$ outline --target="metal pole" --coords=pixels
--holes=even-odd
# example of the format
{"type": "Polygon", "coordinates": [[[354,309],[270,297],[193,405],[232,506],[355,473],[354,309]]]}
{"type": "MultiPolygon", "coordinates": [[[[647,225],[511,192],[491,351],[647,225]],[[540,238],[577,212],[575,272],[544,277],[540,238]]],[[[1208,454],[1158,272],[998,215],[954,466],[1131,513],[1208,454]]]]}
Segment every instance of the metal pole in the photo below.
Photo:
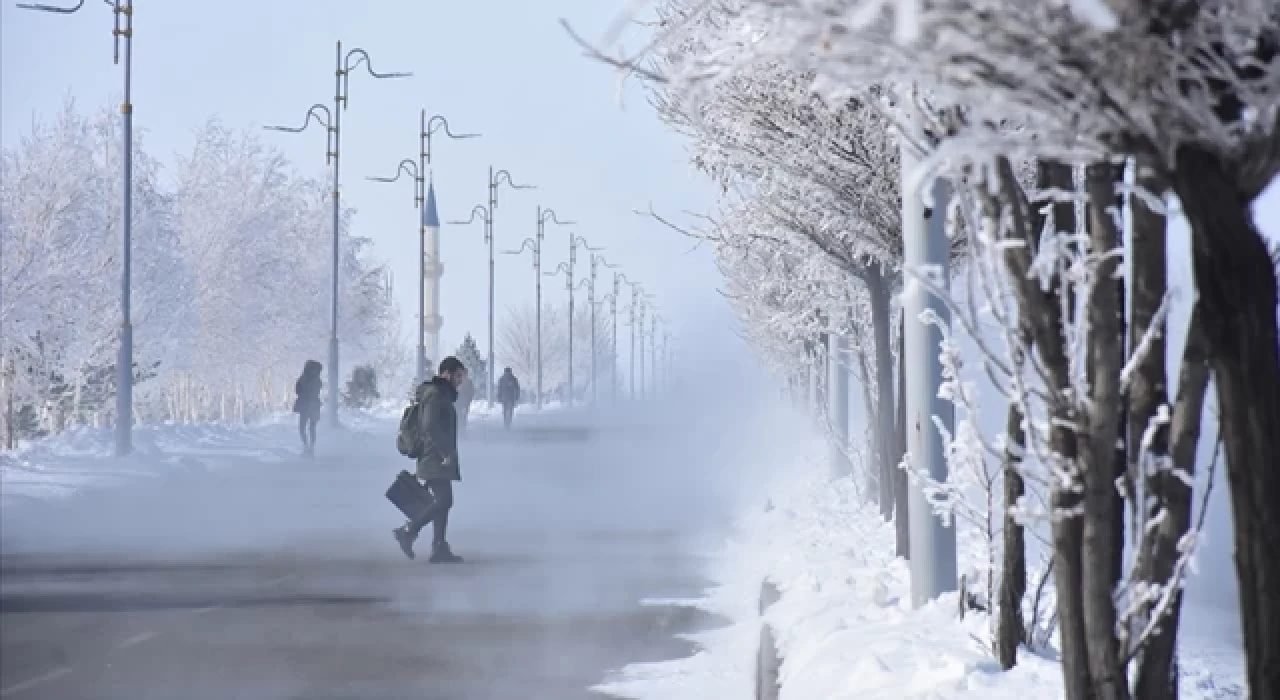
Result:
{"type": "Polygon", "coordinates": [[[597,351],[596,338],[596,308],[594,291],[597,273],[597,260],[593,253],[591,279],[588,288],[588,297],[590,312],[591,336],[590,356],[591,378],[591,401],[593,405],[597,402],[596,380],[598,376],[596,360],[597,351]]]}
{"type": "Polygon", "coordinates": [[[639,348],[639,395],[642,399],[645,394],[645,347],[644,349],[645,308],[642,301],[640,308],[639,319],[638,318],[640,339],[639,348]]]}
{"type": "Polygon", "coordinates": [[[832,475],[839,477],[848,475],[852,470],[846,452],[849,442],[849,376],[846,364],[849,344],[847,335],[832,332],[828,337],[829,346],[828,377],[828,385],[829,415],[833,431],[830,458],[832,475]]]}
{"type": "Polygon", "coordinates": [[[340,214],[340,117],[343,110],[342,79],[345,72],[343,64],[342,44],[339,39],[336,43],[335,90],[332,128],[334,143],[333,156],[333,188],[332,193],[333,213],[331,287],[331,332],[328,357],[329,368],[328,405],[329,422],[332,427],[338,427],[338,386],[340,375],[338,367],[339,359],[338,321],[339,310],[340,214]]]}
{"type": "Polygon", "coordinates": [[[543,239],[543,227],[542,210],[539,204],[537,208],[537,222],[534,247],[535,291],[536,343],[536,382],[537,396],[536,407],[540,410],[542,406],[543,386],[541,323],[541,243],[543,239]]]}
{"type": "Polygon", "coordinates": [[[630,311],[630,339],[629,362],[629,396],[631,400],[636,400],[635,371],[635,341],[637,317],[636,309],[638,294],[638,290],[633,286],[633,296],[630,311]]]}
{"type": "Polygon", "coordinates": [[[576,259],[576,237],[571,233],[570,238],[570,252],[566,286],[568,293],[568,307],[569,311],[568,326],[568,386],[567,405],[571,407],[573,403],[574,380],[573,365],[573,350],[574,302],[573,271],[576,259]]]}
{"type": "Polygon", "coordinates": [[[611,398],[616,404],[618,391],[618,370],[617,319],[617,299],[620,289],[620,285],[618,273],[614,273],[614,278],[613,293],[610,301],[611,305],[612,325],[612,345],[611,350],[612,354],[611,371],[611,398]]]}
{"type": "Polygon", "coordinates": [[[494,364],[494,329],[495,285],[494,236],[495,232],[494,221],[494,212],[496,208],[496,186],[494,182],[493,167],[489,166],[488,186],[489,190],[489,217],[486,225],[488,233],[489,257],[488,323],[488,363],[489,367],[486,385],[486,400],[488,407],[492,409],[494,402],[494,384],[493,380],[494,364]]]}
{"type": "Polygon", "coordinates": [[[427,377],[425,338],[426,326],[425,314],[426,268],[426,261],[427,253],[426,249],[427,233],[426,207],[424,202],[419,202],[419,209],[419,244],[419,291],[418,298],[419,304],[416,384],[420,384],[426,381],[427,377]]]}
{"type": "MultiPolygon", "coordinates": [[[[901,146],[904,250],[906,276],[903,294],[904,313],[907,320],[904,331],[904,374],[906,381],[907,448],[913,469],[926,474],[939,483],[947,481],[947,467],[942,437],[933,420],[938,419],[945,430],[954,433],[954,412],[952,403],[938,397],[943,375],[939,354],[942,334],[939,329],[918,320],[922,312],[929,309],[944,324],[950,325],[949,309],[915,277],[926,267],[941,271],[940,279],[944,285],[948,274],[949,243],[946,238],[943,212],[949,195],[945,181],[937,180],[933,183],[933,212],[927,223],[920,189],[909,186],[918,159],[908,143],[901,146]]],[[[916,608],[957,587],[956,535],[953,525],[945,525],[934,513],[920,483],[913,479],[908,507],[912,601],[916,608]]]]}
{"type": "Polygon", "coordinates": [[[133,13],[132,0],[115,0],[116,35],[124,37],[124,98],[121,108],[123,123],[123,178],[121,316],[119,356],[117,365],[116,456],[125,456],[132,451],[133,404],[132,400],[133,364],[131,311],[131,273],[132,201],[132,133],[131,72],[132,21],[133,13]],[[120,15],[124,16],[125,28],[119,28],[120,15]]]}

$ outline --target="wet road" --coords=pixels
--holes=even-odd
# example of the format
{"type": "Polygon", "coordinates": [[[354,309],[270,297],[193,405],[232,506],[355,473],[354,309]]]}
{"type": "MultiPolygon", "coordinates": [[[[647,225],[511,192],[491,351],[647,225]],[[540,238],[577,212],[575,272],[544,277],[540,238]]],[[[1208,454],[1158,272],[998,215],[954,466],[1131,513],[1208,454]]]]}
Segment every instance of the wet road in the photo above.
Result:
{"type": "Polygon", "coordinates": [[[562,418],[527,423],[511,433],[476,425],[465,444],[450,540],[464,564],[438,565],[404,559],[390,537],[399,517],[381,495],[395,472],[408,463],[394,453],[390,423],[381,434],[346,433],[338,445],[322,442],[318,459],[231,463],[214,470],[198,466],[55,503],[6,502],[0,533],[0,698],[255,699],[333,698],[564,699],[595,697],[587,688],[627,662],[686,656],[692,650],[673,634],[709,623],[684,608],[640,606],[643,598],[689,597],[702,588],[696,551],[718,521],[713,494],[684,472],[700,456],[693,437],[663,428],[589,428],[562,418]]]}

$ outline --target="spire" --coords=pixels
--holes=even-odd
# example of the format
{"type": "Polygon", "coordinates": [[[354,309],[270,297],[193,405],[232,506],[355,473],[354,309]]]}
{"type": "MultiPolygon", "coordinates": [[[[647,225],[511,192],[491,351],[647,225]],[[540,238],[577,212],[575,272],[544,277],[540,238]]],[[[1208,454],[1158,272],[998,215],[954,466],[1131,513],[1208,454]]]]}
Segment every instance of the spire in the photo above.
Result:
{"type": "Polygon", "coordinates": [[[429,179],[428,190],[426,204],[425,225],[429,227],[439,228],[440,224],[438,214],[433,182],[429,179]]]}

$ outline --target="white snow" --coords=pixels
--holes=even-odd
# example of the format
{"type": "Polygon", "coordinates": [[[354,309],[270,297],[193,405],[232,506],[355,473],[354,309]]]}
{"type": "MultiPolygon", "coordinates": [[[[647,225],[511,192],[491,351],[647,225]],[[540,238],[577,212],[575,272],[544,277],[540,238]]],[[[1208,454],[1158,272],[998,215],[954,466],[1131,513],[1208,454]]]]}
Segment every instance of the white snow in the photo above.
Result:
{"type": "MultiPolygon", "coordinates": [[[[894,534],[875,509],[859,502],[852,480],[828,478],[824,444],[816,438],[808,451],[780,469],[769,505],[757,504],[740,518],[734,537],[719,551],[711,577],[716,585],[704,598],[686,603],[721,615],[732,621],[726,628],[688,636],[702,647],[692,658],[627,666],[596,689],[623,697],[662,700],[750,697],[755,683],[756,653],[762,622],[773,627],[781,657],[780,681],[782,700],[964,698],[1024,700],[1062,696],[1060,668],[1056,661],[1021,650],[1016,668],[1003,673],[990,651],[987,617],[973,611],[960,621],[956,594],[948,595],[918,610],[911,609],[906,563],[893,556],[894,534]],[[771,580],[782,593],[779,601],[758,615],[761,582],[771,580]]],[[[1183,672],[1182,697],[1189,699],[1243,697],[1242,651],[1237,640],[1217,636],[1206,626],[1194,624],[1198,610],[1188,610],[1180,659],[1183,672]]]]}

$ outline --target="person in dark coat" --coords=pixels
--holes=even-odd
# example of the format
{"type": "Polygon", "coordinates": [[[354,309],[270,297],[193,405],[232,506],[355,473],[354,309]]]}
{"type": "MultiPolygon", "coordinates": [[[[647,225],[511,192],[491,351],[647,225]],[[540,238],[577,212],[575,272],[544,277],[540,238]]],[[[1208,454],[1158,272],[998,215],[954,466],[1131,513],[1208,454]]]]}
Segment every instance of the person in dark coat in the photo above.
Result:
{"type": "Polygon", "coordinates": [[[449,513],[453,505],[453,482],[461,480],[457,433],[458,422],[455,403],[458,397],[458,388],[467,378],[467,368],[455,357],[449,356],[440,363],[437,376],[422,384],[417,390],[416,399],[421,406],[421,433],[424,437],[423,454],[417,461],[417,476],[431,492],[433,503],[417,518],[394,530],[394,535],[402,550],[408,558],[414,559],[413,543],[427,523],[433,523],[432,553],[429,561],[436,563],[455,563],[463,560],[453,553],[446,539],[449,513]]]}
{"type": "Polygon", "coordinates": [[[308,360],[304,365],[303,371],[295,385],[296,398],[292,410],[299,415],[299,433],[303,443],[304,455],[313,456],[316,437],[316,428],[319,420],[322,403],[319,395],[324,384],[321,378],[322,365],[318,361],[308,360]]]}
{"type": "Polygon", "coordinates": [[[503,421],[506,428],[510,427],[513,417],[514,410],[520,399],[520,385],[511,368],[507,367],[499,380],[498,389],[498,398],[503,408],[503,421]]]}

